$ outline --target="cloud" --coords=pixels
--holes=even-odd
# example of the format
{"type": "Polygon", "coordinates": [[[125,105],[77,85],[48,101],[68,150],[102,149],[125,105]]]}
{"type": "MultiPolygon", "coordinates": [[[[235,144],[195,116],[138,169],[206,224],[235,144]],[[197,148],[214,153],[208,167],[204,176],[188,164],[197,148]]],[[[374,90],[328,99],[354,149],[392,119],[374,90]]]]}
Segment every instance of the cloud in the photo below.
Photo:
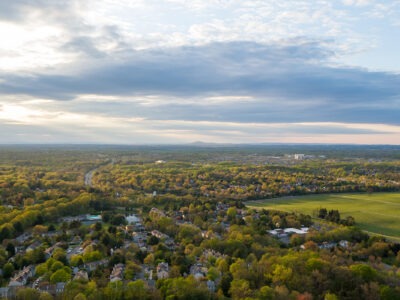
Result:
{"type": "Polygon", "coordinates": [[[249,42],[215,43],[202,46],[197,46],[135,51],[122,62],[111,59],[96,60],[68,73],[62,74],[33,74],[26,76],[11,74],[3,74],[0,84],[0,92],[4,95],[23,95],[35,98],[68,101],[75,100],[72,105],[79,109],[84,109],[119,115],[131,114],[135,116],[157,119],[203,120],[273,122],[303,122],[308,121],[393,123],[399,124],[400,75],[382,72],[370,72],[365,69],[323,65],[332,53],[315,42],[305,42],[292,45],[265,45],[249,42]],[[78,99],[85,95],[111,96],[117,98],[102,104],[88,101],[83,103],[78,99]],[[215,101],[215,99],[225,99],[225,101],[215,101]]]}
{"type": "Polygon", "coordinates": [[[400,75],[395,73],[370,71],[364,68],[344,66],[340,63],[347,54],[357,55],[380,45],[380,33],[389,33],[385,28],[398,20],[398,3],[385,4],[364,0],[345,0],[341,2],[317,1],[271,1],[253,0],[235,1],[205,0],[200,1],[172,0],[90,0],[86,1],[72,0],[15,0],[0,2],[0,34],[8,37],[0,43],[0,129],[0,137],[10,141],[14,131],[16,141],[27,137],[23,132],[31,132],[35,138],[49,140],[99,140],[107,142],[126,141],[132,134],[139,140],[186,141],[210,138],[216,141],[250,141],[274,139],[308,139],[339,136],[343,139],[370,136],[382,141],[400,133],[389,128],[382,129],[379,124],[399,125],[400,105],[400,75]],[[371,17],[379,30],[365,30],[371,17]]]}
{"type": "Polygon", "coordinates": [[[343,0],[343,4],[350,6],[364,6],[369,5],[374,1],[368,0],[343,0]]]}

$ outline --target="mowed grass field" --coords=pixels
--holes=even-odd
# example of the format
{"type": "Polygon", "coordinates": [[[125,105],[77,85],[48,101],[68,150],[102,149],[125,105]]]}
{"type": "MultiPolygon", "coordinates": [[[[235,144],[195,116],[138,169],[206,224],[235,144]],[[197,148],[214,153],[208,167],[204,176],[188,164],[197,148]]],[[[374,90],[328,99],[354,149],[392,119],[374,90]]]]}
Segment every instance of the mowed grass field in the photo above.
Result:
{"type": "Polygon", "coordinates": [[[358,227],[373,234],[383,235],[393,239],[400,240],[400,193],[376,193],[368,194],[361,193],[357,194],[335,194],[313,195],[294,197],[286,197],[246,202],[246,205],[251,208],[262,208],[301,213],[308,214],[312,216],[314,211],[320,208],[326,208],[327,210],[338,209],[342,218],[350,215],[354,217],[358,227]]]}

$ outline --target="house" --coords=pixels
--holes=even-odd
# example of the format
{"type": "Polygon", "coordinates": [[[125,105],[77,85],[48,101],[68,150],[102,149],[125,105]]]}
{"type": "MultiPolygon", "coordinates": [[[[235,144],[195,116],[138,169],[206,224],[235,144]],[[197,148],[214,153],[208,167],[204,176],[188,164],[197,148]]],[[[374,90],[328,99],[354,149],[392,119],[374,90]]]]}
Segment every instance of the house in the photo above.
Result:
{"type": "Polygon", "coordinates": [[[19,272],[12,278],[11,278],[8,286],[10,287],[15,286],[25,286],[30,278],[34,276],[35,272],[35,268],[33,265],[29,265],[29,266],[24,267],[24,269],[19,272]]]}
{"type": "Polygon", "coordinates": [[[294,228],[276,229],[267,231],[270,233],[270,234],[279,238],[289,236],[287,235],[295,234],[304,235],[307,233],[308,233],[309,228],[307,227],[302,227],[301,229],[294,228]]]}
{"type": "Polygon", "coordinates": [[[169,267],[168,263],[162,262],[158,264],[157,267],[156,272],[157,270],[157,275],[158,279],[162,279],[170,277],[169,276],[169,267]]]}
{"type": "Polygon", "coordinates": [[[125,265],[121,263],[114,265],[113,269],[110,276],[110,282],[121,281],[123,280],[123,275],[125,267],[125,265]]]}
{"type": "Polygon", "coordinates": [[[52,295],[56,295],[56,285],[52,284],[44,284],[39,286],[38,285],[37,290],[39,290],[41,292],[45,292],[50,294],[52,295]]]}
{"type": "Polygon", "coordinates": [[[65,288],[66,283],[64,282],[57,282],[56,285],[56,293],[57,295],[63,293],[65,288]]]}
{"type": "Polygon", "coordinates": [[[46,292],[54,296],[56,296],[62,294],[64,291],[66,283],[64,282],[58,282],[55,284],[48,284],[38,285],[40,286],[36,289],[39,290],[41,292],[46,292]]]}
{"type": "Polygon", "coordinates": [[[153,278],[153,270],[148,266],[144,266],[143,269],[144,277],[148,279],[148,280],[152,280],[153,278]]]}
{"type": "Polygon", "coordinates": [[[46,258],[47,259],[49,259],[52,255],[55,249],[60,247],[61,246],[61,242],[59,242],[54,245],[48,248],[44,251],[46,258]]]}
{"type": "Polygon", "coordinates": [[[0,289],[0,299],[8,299],[10,297],[9,292],[9,287],[3,287],[1,288],[0,289]]]}
{"type": "Polygon", "coordinates": [[[41,246],[43,244],[39,241],[36,241],[30,245],[26,248],[26,252],[32,251],[35,250],[41,246]]]}
{"type": "Polygon", "coordinates": [[[16,238],[17,242],[19,243],[23,243],[32,237],[32,234],[30,233],[24,233],[22,234],[16,238]]]}
{"type": "Polygon", "coordinates": [[[88,273],[84,270],[79,270],[74,277],[73,280],[75,280],[88,281],[89,277],[88,279],[88,273]]]}
{"type": "Polygon", "coordinates": [[[339,246],[343,248],[348,248],[349,246],[349,242],[346,240],[343,240],[339,241],[339,246]]]}
{"type": "Polygon", "coordinates": [[[93,262],[85,263],[84,265],[84,269],[86,269],[86,271],[91,272],[95,270],[99,267],[102,266],[106,266],[108,263],[109,262],[108,259],[104,259],[102,260],[93,262]]]}
{"type": "Polygon", "coordinates": [[[210,293],[214,293],[216,290],[216,286],[214,281],[208,280],[207,283],[207,287],[210,292],[210,293]]]}
{"type": "Polygon", "coordinates": [[[135,225],[127,225],[124,227],[124,231],[127,232],[133,232],[135,229],[135,225]]]}
{"type": "Polygon", "coordinates": [[[321,249],[331,249],[337,246],[338,245],[334,242],[324,242],[318,246],[321,249]]]}
{"type": "Polygon", "coordinates": [[[71,245],[78,245],[82,243],[82,238],[80,236],[76,235],[69,243],[71,245]]]}
{"type": "Polygon", "coordinates": [[[219,252],[212,249],[205,249],[202,254],[203,255],[205,259],[209,259],[213,257],[218,258],[222,257],[226,257],[226,255],[224,255],[219,252]]]}
{"type": "Polygon", "coordinates": [[[205,277],[208,271],[209,270],[200,263],[198,263],[196,264],[191,266],[190,270],[190,274],[193,275],[196,280],[199,280],[205,277]]]}
{"type": "Polygon", "coordinates": [[[159,209],[158,209],[154,207],[150,210],[149,215],[151,215],[149,216],[154,215],[158,217],[164,217],[166,216],[164,212],[159,209]]]}
{"type": "Polygon", "coordinates": [[[201,236],[206,239],[216,238],[217,239],[221,239],[221,236],[217,233],[210,230],[206,231],[202,231],[201,233],[201,236]]]}
{"type": "Polygon", "coordinates": [[[157,230],[153,230],[152,232],[151,230],[151,234],[156,237],[160,239],[165,239],[169,238],[169,236],[157,230]]]}

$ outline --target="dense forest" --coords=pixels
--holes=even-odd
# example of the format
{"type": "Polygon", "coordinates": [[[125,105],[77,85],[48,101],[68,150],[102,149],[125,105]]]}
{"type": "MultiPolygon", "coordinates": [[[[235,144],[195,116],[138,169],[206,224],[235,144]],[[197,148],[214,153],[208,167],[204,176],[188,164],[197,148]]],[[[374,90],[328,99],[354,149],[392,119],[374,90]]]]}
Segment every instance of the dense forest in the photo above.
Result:
{"type": "Polygon", "coordinates": [[[400,299],[400,245],[383,237],[369,235],[357,228],[357,219],[340,220],[340,211],[319,210],[319,218],[295,213],[245,208],[245,201],[292,195],[353,192],[377,193],[381,191],[400,192],[400,169],[399,150],[391,146],[269,146],[213,147],[204,145],[183,147],[51,146],[3,146],[0,150],[0,298],[27,299],[400,299]]]}

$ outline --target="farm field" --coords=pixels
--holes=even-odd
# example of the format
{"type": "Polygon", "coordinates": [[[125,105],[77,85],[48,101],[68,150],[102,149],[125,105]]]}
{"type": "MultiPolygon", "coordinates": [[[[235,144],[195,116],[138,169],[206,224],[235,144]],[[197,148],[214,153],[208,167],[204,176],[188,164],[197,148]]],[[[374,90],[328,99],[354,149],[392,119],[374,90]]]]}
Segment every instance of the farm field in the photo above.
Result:
{"type": "Polygon", "coordinates": [[[354,217],[358,227],[372,234],[383,235],[391,239],[400,240],[400,193],[376,193],[368,194],[360,193],[358,194],[332,194],[277,198],[247,202],[246,205],[251,208],[261,208],[302,213],[314,216],[313,212],[321,207],[329,210],[334,209],[338,209],[342,218],[350,215],[354,217]]]}

